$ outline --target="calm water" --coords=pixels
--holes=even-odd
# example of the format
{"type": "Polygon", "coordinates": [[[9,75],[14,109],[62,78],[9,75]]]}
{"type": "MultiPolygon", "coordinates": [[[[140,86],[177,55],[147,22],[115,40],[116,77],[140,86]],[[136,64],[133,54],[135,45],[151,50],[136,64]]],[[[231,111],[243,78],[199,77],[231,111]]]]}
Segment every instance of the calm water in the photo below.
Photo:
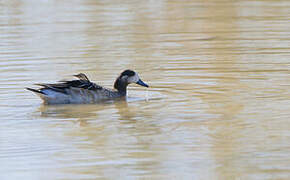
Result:
{"type": "Polygon", "coordinates": [[[114,1],[76,0],[70,1],[48,0],[5,0],[0,2],[0,151],[0,179],[104,179],[277,179],[289,179],[290,175],[290,12],[290,0],[246,1],[197,1],[114,1]],[[71,75],[81,72],[85,73],[94,81],[107,87],[111,87],[117,75],[123,70],[130,68],[136,70],[145,82],[152,86],[148,90],[134,85],[130,86],[127,101],[112,102],[94,105],[76,105],[44,106],[38,97],[23,88],[34,87],[33,83],[48,82],[71,78],[71,75]]]}

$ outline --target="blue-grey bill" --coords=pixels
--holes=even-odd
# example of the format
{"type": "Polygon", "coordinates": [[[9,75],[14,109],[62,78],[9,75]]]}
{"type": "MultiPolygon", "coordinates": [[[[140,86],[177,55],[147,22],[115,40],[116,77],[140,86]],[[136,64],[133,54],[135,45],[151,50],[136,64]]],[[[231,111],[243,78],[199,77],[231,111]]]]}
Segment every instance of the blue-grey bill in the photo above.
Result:
{"type": "Polygon", "coordinates": [[[140,79],[136,82],[136,84],[146,87],[150,87],[140,79]]]}

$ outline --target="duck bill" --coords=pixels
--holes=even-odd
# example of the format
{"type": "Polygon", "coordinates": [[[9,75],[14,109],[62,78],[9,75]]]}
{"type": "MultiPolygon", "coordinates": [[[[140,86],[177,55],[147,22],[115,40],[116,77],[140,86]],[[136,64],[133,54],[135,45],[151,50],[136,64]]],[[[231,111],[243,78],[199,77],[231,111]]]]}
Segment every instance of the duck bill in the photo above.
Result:
{"type": "Polygon", "coordinates": [[[140,79],[135,83],[137,84],[148,88],[149,86],[140,79]]]}

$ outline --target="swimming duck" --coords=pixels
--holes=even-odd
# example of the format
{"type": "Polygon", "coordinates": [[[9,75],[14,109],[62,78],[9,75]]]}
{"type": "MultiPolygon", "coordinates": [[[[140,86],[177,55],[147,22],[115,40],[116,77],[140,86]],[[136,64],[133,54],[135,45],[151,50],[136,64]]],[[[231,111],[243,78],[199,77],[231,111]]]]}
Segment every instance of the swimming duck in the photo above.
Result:
{"type": "Polygon", "coordinates": [[[114,89],[105,88],[94,83],[90,81],[86,75],[82,73],[73,76],[78,77],[78,80],[64,81],[60,81],[59,83],[51,84],[35,84],[43,87],[39,89],[25,88],[35,93],[43,100],[45,104],[82,104],[95,103],[103,100],[107,100],[121,98],[126,96],[127,92],[127,86],[132,83],[136,83],[137,84],[146,87],[150,87],[142,81],[139,77],[137,73],[131,70],[125,70],[119,75],[115,81],[114,85],[114,89]]]}

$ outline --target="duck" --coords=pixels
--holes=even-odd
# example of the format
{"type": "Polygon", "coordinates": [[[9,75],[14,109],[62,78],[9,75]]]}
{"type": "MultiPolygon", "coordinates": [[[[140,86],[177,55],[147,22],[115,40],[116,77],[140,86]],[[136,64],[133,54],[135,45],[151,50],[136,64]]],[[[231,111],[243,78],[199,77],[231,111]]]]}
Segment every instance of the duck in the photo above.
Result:
{"type": "Polygon", "coordinates": [[[88,77],[84,73],[80,73],[74,76],[79,79],[75,80],[61,81],[51,84],[34,84],[41,87],[37,89],[31,88],[26,88],[26,89],[35,93],[42,99],[44,104],[88,104],[97,103],[106,100],[111,100],[123,98],[127,96],[127,85],[134,83],[148,88],[149,86],[141,80],[138,74],[132,70],[129,69],[122,72],[117,78],[114,83],[114,89],[105,88],[95,83],[90,81],[88,77]]]}

